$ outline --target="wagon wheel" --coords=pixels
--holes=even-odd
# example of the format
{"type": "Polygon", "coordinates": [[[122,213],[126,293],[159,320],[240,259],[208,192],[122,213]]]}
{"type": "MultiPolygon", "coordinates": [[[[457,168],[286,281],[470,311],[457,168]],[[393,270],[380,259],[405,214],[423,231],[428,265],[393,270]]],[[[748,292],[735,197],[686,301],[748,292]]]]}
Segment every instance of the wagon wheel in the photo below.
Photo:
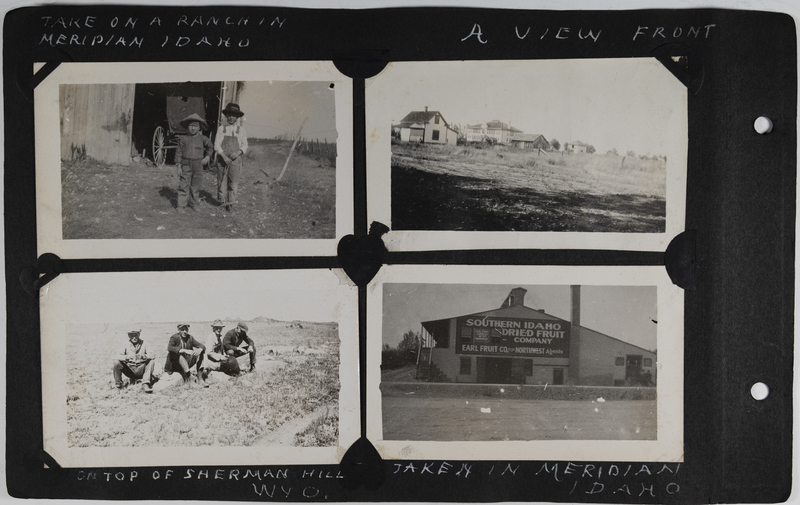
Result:
{"type": "Polygon", "coordinates": [[[161,168],[164,164],[166,159],[166,150],[165,133],[163,127],[157,126],[153,136],[153,160],[157,167],[161,168]]]}

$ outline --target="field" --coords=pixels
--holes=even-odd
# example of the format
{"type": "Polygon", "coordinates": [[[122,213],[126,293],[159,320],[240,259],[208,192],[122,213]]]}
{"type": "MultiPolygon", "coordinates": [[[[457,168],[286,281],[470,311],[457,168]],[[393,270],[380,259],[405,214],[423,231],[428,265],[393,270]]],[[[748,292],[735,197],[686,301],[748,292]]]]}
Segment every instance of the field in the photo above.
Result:
{"type": "Polygon", "coordinates": [[[497,399],[493,398],[431,398],[397,397],[384,395],[382,399],[383,419],[383,437],[387,440],[455,441],[550,440],[656,440],[656,401],[608,401],[601,403],[594,401],[497,399]]]}
{"type": "MultiPolygon", "coordinates": [[[[208,389],[193,382],[181,384],[177,373],[161,375],[153,394],[147,394],[136,384],[119,390],[113,389],[112,358],[127,341],[127,325],[72,325],[68,327],[66,352],[67,368],[66,386],[67,398],[68,445],[74,447],[234,446],[275,445],[322,447],[337,446],[339,436],[339,344],[338,329],[335,323],[283,322],[259,318],[248,323],[258,354],[257,370],[237,377],[229,377],[216,371],[211,374],[208,389]]],[[[169,337],[176,332],[176,323],[149,323],[134,326],[142,329],[142,338],[156,356],[156,371],[163,369],[169,337]]],[[[190,333],[202,342],[211,331],[209,322],[191,322],[190,333]]],[[[243,370],[248,370],[248,357],[238,359],[243,370]]],[[[235,323],[227,321],[225,331],[232,328],[235,323]]]]}
{"type": "Polygon", "coordinates": [[[609,155],[573,153],[539,153],[501,146],[480,149],[473,146],[449,146],[425,144],[392,144],[391,201],[392,228],[396,230],[540,231],[605,232],[630,232],[651,233],[664,231],[666,216],[666,161],[609,155]]]}
{"type": "Polygon", "coordinates": [[[88,158],[62,163],[63,239],[94,239],[259,238],[282,239],[311,238],[335,238],[335,167],[329,158],[302,153],[294,153],[282,181],[276,182],[288,155],[291,144],[250,139],[251,145],[243,160],[244,167],[239,186],[239,200],[234,213],[224,212],[216,200],[216,174],[205,170],[198,212],[176,213],[178,181],[177,167],[169,164],[159,168],[144,160],[127,166],[103,164],[88,158]]]}
{"type": "Polygon", "coordinates": [[[657,418],[655,388],[617,388],[560,386],[543,388],[538,386],[432,383],[413,380],[415,366],[408,366],[381,372],[383,436],[387,440],[457,441],[530,440],[656,440],[657,418]]]}

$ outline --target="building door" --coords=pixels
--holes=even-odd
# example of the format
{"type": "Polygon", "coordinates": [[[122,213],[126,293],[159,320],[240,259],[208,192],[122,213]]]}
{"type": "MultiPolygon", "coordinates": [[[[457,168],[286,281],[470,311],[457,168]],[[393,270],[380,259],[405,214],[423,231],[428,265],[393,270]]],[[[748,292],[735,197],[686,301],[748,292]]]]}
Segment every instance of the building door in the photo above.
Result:
{"type": "Polygon", "coordinates": [[[642,355],[626,355],[626,382],[629,384],[637,384],[641,380],[642,360],[642,355]]]}
{"type": "Polygon", "coordinates": [[[485,367],[484,382],[486,383],[507,384],[512,382],[512,358],[485,358],[485,367]]]}
{"type": "Polygon", "coordinates": [[[563,385],[564,383],[564,369],[562,368],[554,368],[553,371],[553,384],[556,385],[563,385]]]}

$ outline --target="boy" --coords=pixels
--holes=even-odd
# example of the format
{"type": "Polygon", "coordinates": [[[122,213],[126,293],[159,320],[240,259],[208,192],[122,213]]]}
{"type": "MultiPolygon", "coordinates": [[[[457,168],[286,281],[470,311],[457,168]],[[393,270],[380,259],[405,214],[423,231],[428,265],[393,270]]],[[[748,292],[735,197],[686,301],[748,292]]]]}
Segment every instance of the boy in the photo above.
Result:
{"type": "Polygon", "coordinates": [[[201,133],[201,129],[208,129],[207,124],[196,112],[180,122],[181,126],[187,129],[188,133],[179,137],[175,158],[175,164],[179,167],[180,175],[177,209],[179,213],[184,214],[187,204],[196,212],[199,199],[199,193],[202,183],[202,177],[203,165],[207,165],[213,152],[213,146],[208,138],[201,133]]]}
{"type": "Polygon", "coordinates": [[[226,121],[218,128],[215,138],[214,148],[223,160],[223,164],[218,169],[218,193],[217,198],[221,205],[225,206],[226,211],[231,212],[237,200],[238,185],[242,169],[242,157],[248,150],[247,136],[244,128],[236,123],[244,114],[240,109],[239,105],[231,102],[227,104],[222,112],[226,121]]]}

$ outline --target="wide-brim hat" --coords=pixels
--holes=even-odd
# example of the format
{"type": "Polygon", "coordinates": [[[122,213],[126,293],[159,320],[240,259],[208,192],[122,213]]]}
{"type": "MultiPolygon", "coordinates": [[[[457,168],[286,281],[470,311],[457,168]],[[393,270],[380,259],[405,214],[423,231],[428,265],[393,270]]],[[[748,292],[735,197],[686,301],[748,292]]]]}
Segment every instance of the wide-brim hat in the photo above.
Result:
{"type": "Polygon", "coordinates": [[[237,324],[237,327],[245,332],[249,331],[249,327],[248,326],[245,322],[241,321],[240,320],[237,324]]]}
{"type": "Polygon", "coordinates": [[[178,324],[177,327],[180,330],[185,328],[187,331],[190,326],[189,324],[181,323],[182,324],[178,324]]]}
{"type": "Polygon", "coordinates": [[[194,113],[184,119],[180,123],[180,125],[188,130],[188,125],[193,122],[200,122],[202,130],[208,129],[207,122],[200,116],[196,113],[194,113]]]}
{"type": "Polygon", "coordinates": [[[238,104],[232,102],[228,103],[223,111],[223,115],[242,117],[244,113],[240,108],[238,104]]]}
{"type": "Polygon", "coordinates": [[[222,328],[225,326],[222,322],[221,320],[217,319],[211,324],[212,328],[222,328]]]}
{"type": "Polygon", "coordinates": [[[141,334],[141,330],[132,330],[127,333],[129,337],[134,335],[138,336],[141,334]]]}

